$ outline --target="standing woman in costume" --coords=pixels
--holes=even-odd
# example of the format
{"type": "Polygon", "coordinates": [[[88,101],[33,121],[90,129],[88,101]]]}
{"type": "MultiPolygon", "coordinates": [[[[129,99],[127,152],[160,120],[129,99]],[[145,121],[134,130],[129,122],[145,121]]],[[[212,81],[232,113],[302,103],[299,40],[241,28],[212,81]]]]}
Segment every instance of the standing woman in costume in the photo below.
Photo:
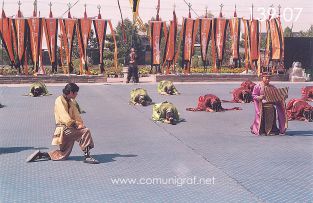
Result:
{"type": "Polygon", "coordinates": [[[267,135],[271,135],[275,134],[276,135],[280,134],[284,135],[287,128],[287,124],[288,120],[287,119],[285,106],[284,101],[276,102],[272,103],[265,101],[265,95],[264,90],[266,87],[270,88],[274,88],[276,87],[270,84],[270,75],[267,73],[262,73],[262,80],[259,84],[255,85],[252,94],[253,99],[255,108],[255,118],[253,123],[250,128],[252,133],[256,135],[260,135],[264,134],[267,135]],[[276,122],[278,116],[279,129],[276,123],[276,122]]]}

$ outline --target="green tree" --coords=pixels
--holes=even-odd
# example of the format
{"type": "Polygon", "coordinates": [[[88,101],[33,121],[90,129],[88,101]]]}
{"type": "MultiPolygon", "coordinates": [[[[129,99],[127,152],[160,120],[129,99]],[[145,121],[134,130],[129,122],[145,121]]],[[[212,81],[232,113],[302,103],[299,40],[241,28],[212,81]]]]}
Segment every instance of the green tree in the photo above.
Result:
{"type": "Polygon", "coordinates": [[[287,26],[284,30],[284,37],[292,37],[292,29],[291,28],[287,26]]]}
{"type": "Polygon", "coordinates": [[[128,58],[130,51],[130,50],[133,46],[136,50],[136,51],[138,58],[137,62],[140,64],[144,59],[144,54],[145,46],[144,48],[141,42],[142,42],[142,37],[138,35],[138,31],[137,29],[129,19],[125,19],[124,22],[124,27],[126,35],[126,43],[124,43],[123,38],[122,26],[121,22],[119,22],[116,28],[117,41],[117,45],[119,49],[118,54],[118,59],[119,63],[126,64],[128,63],[128,58]]]}

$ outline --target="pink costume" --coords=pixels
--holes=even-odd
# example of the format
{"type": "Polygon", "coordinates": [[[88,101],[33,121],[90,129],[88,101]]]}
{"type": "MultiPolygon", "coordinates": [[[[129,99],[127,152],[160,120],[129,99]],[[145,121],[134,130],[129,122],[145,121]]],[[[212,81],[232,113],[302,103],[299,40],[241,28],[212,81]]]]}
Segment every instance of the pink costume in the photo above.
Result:
{"type": "MultiPolygon", "coordinates": [[[[263,129],[262,125],[264,125],[265,120],[267,116],[264,112],[264,107],[268,106],[267,104],[259,100],[259,96],[264,95],[264,83],[260,83],[256,85],[255,84],[252,94],[253,99],[255,108],[255,118],[253,123],[250,128],[252,133],[256,135],[259,135],[264,133],[266,134],[263,129]]],[[[287,118],[286,113],[285,102],[283,101],[281,102],[277,102],[273,104],[276,108],[278,118],[279,128],[279,133],[284,134],[287,128],[288,121],[287,118]]],[[[274,116],[273,125],[271,133],[274,130],[276,134],[277,129],[278,130],[276,126],[276,116],[275,107],[274,110],[274,116]]],[[[275,87],[271,85],[270,85],[268,86],[275,87]]]]}

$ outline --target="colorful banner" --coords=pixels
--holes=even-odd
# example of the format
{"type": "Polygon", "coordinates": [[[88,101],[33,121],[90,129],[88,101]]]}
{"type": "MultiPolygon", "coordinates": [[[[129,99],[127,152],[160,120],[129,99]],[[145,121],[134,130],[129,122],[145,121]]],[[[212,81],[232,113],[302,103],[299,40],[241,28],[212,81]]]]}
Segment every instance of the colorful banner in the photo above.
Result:
{"type": "Polygon", "coordinates": [[[212,19],[205,18],[201,18],[200,21],[200,37],[201,55],[204,66],[206,66],[207,58],[208,47],[211,36],[212,20],[212,19]]]}
{"type": "Polygon", "coordinates": [[[83,72],[82,68],[84,67],[85,71],[89,72],[88,71],[87,60],[87,55],[88,41],[91,29],[92,20],[88,18],[81,18],[83,19],[78,19],[77,25],[77,36],[80,53],[81,61],[83,67],[80,68],[80,74],[83,74],[83,72]]]}
{"type": "Polygon", "coordinates": [[[150,31],[151,31],[150,35],[151,55],[151,65],[160,65],[161,62],[160,57],[160,46],[162,35],[162,30],[164,22],[160,21],[150,21],[150,31]]]}
{"type": "Polygon", "coordinates": [[[231,50],[232,48],[232,56],[233,60],[238,60],[240,56],[239,54],[239,50],[240,34],[240,18],[234,17],[236,18],[232,18],[229,22],[230,22],[230,28],[232,44],[231,50]]]}
{"type": "Polygon", "coordinates": [[[226,36],[226,31],[228,23],[228,20],[223,18],[215,18],[214,21],[215,40],[216,53],[218,61],[221,63],[223,59],[225,46],[226,36]]]}
{"type": "Polygon", "coordinates": [[[175,49],[176,41],[177,29],[177,25],[176,20],[171,20],[170,23],[169,32],[167,33],[166,40],[164,55],[164,61],[173,61],[175,56],[175,49]]]}
{"type": "Polygon", "coordinates": [[[15,63],[14,56],[13,43],[11,38],[12,36],[11,32],[11,27],[9,21],[9,20],[6,16],[4,10],[2,10],[2,17],[0,20],[0,36],[5,49],[7,52],[10,59],[12,65],[16,64],[15,63]]]}
{"type": "Polygon", "coordinates": [[[68,73],[70,73],[73,71],[72,62],[71,57],[72,59],[72,51],[73,41],[75,33],[76,27],[76,19],[72,19],[68,18],[69,19],[59,19],[60,27],[62,35],[63,40],[63,44],[65,51],[68,68],[68,73]]]}
{"type": "Polygon", "coordinates": [[[187,60],[187,62],[190,62],[191,60],[193,48],[193,44],[194,26],[195,20],[190,18],[184,18],[183,36],[183,66],[187,60]]]}
{"type": "MultiPolygon", "coordinates": [[[[98,43],[99,51],[99,64],[103,65],[103,52],[105,43],[106,35],[107,25],[107,21],[102,19],[95,19],[94,21],[93,19],[94,30],[95,28],[96,38],[98,43]]],[[[101,66],[100,70],[102,74],[104,70],[102,66],[101,66]]]]}
{"type": "Polygon", "coordinates": [[[250,51],[250,59],[251,61],[255,61],[259,59],[259,21],[257,20],[251,20],[249,23],[249,28],[248,26],[249,31],[249,35],[250,51]]]}
{"type": "Polygon", "coordinates": [[[47,46],[51,64],[52,64],[54,70],[56,68],[57,62],[56,56],[57,52],[57,46],[58,28],[58,19],[52,18],[46,18],[48,19],[44,19],[44,28],[47,46]]]}
{"type": "Polygon", "coordinates": [[[29,29],[27,25],[26,19],[22,18],[14,18],[16,19],[12,19],[12,29],[14,33],[14,41],[16,49],[15,51],[17,55],[18,63],[20,65],[24,63],[25,52],[27,43],[28,43],[28,39],[29,29]]]}
{"type": "Polygon", "coordinates": [[[272,60],[280,60],[282,57],[282,34],[280,31],[279,23],[278,19],[272,18],[273,19],[269,20],[270,29],[271,39],[271,56],[272,60]]]}
{"type": "Polygon", "coordinates": [[[39,71],[40,62],[40,58],[42,46],[42,42],[43,26],[42,27],[43,18],[42,18],[33,17],[28,19],[28,23],[30,31],[30,41],[31,51],[32,61],[34,65],[36,73],[37,72],[39,71]]]}

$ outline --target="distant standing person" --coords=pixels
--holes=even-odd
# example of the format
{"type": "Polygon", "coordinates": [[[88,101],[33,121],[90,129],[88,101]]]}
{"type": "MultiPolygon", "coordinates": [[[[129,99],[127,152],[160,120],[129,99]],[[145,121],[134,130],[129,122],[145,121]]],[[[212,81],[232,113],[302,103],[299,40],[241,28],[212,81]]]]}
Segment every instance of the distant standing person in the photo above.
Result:
{"type": "Polygon", "coordinates": [[[132,76],[135,83],[139,83],[138,73],[138,69],[136,60],[137,56],[134,48],[131,48],[131,51],[129,56],[130,58],[128,70],[128,74],[126,83],[129,83],[131,78],[132,76]]]}
{"type": "Polygon", "coordinates": [[[56,123],[56,127],[52,141],[52,145],[58,145],[60,149],[49,152],[41,152],[38,150],[28,157],[26,161],[31,162],[41,159],[52,160],[64,160],[68,158],[71,152],[74,145],[75,141],[79,142],[80,147],[84,154],[84,162],[91,164],[97,164],[100,162],[90,156],[90,151],[94,146],[93,140],[91,136],[90,130],[86,128],[80,115],[75,101],[79,88],[75,83],[68,83],[63,90],[63,95],[59,96],[55,101],[54,114],[56,123]]]}

